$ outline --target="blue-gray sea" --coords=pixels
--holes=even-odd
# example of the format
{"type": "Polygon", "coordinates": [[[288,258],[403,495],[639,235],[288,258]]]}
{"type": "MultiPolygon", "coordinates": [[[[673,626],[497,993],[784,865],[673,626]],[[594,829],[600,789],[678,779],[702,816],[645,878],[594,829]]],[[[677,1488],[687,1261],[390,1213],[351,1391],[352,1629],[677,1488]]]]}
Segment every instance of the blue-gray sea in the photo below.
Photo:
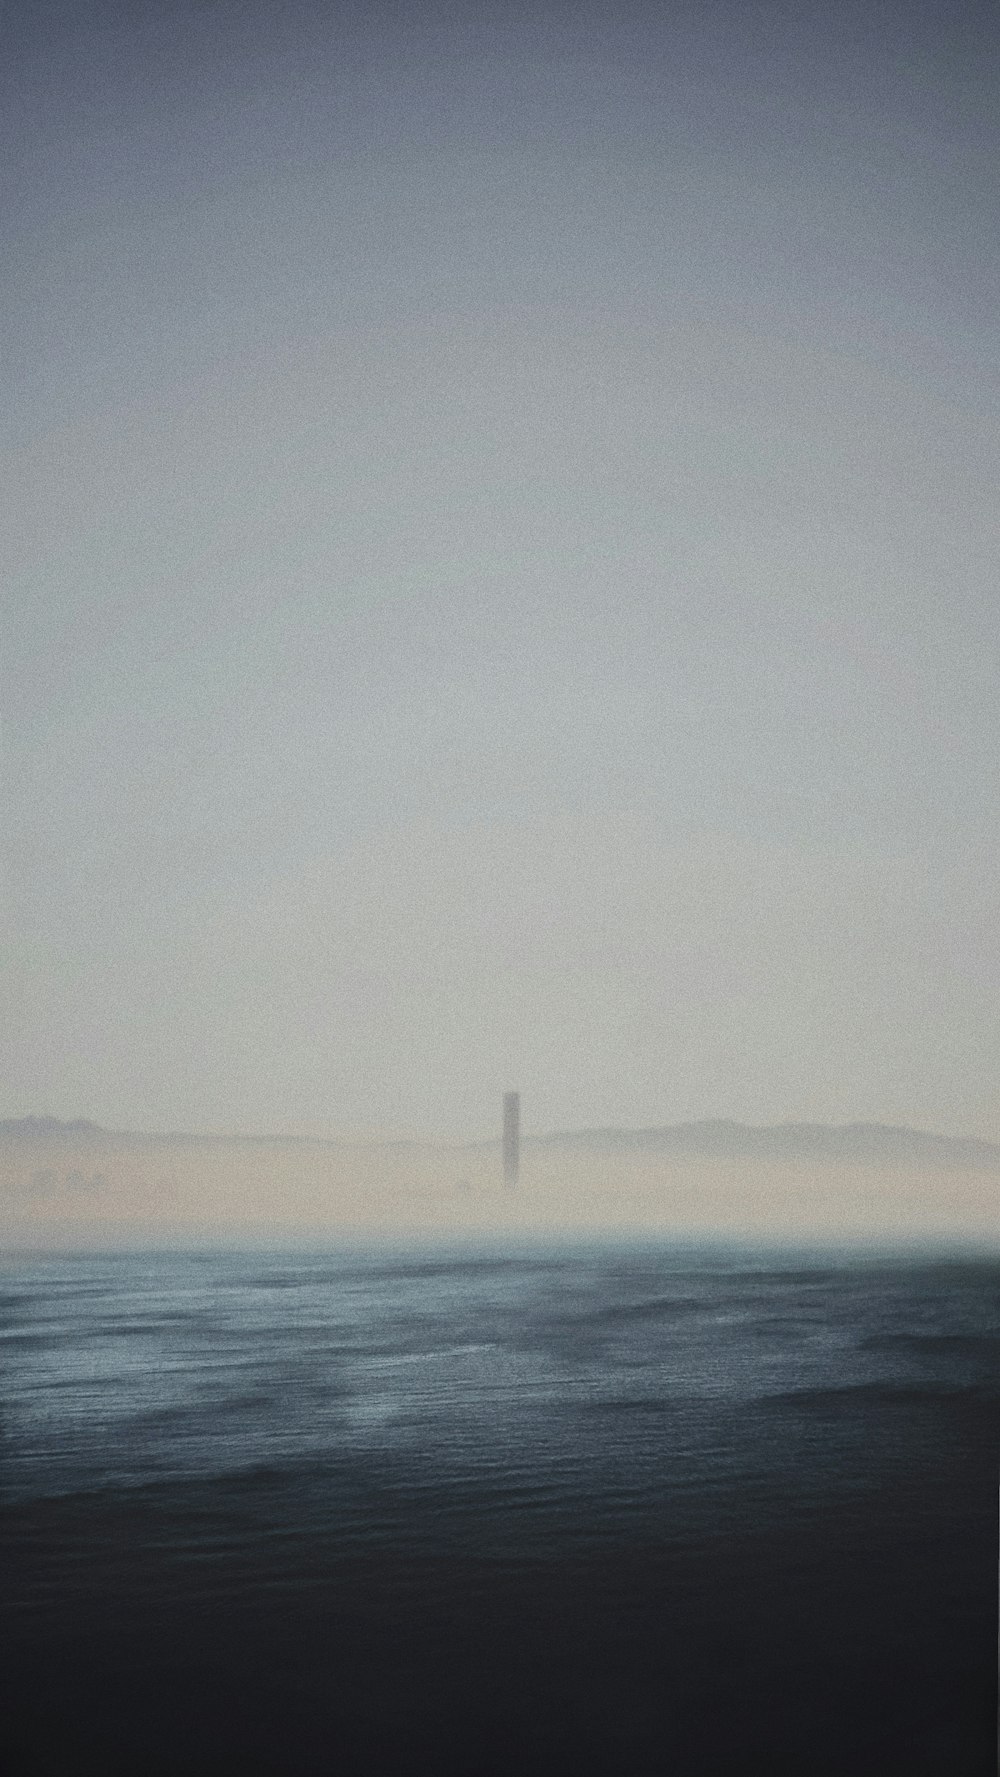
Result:
{"type": "Polygon", "coordinates": [[[917,1773],[980,1777],[995,1769],[998,1456],[1000,1449],[1000,1261],[979,1256],[780,1254],[723,1247],[540,1245],[10,1259],[0,1276],[0,1476],[3,1486],[3,1638],[10,1699],[3,1730],[10,1773],[102,1777],[146,1773],[620,1773],[917,1773]]]}

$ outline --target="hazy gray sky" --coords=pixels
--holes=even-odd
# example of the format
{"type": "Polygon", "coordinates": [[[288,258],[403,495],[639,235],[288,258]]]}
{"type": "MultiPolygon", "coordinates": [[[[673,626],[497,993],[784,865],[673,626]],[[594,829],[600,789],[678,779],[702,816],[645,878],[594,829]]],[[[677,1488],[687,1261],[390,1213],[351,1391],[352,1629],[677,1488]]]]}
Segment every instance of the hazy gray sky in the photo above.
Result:
{"type": "Polygon", "coordinates": [[[998,12],[986,2],[471,6],[30,2],[5,9],[3,114],[8,560],[3,652],[3,1114],[87,1115],[116,1126],[218,1130],[492,1132],[503,1086],[520,1085],[529,1129],[697,1118],[888,1120],[1000,1138],[998,808],[998,12]]]}

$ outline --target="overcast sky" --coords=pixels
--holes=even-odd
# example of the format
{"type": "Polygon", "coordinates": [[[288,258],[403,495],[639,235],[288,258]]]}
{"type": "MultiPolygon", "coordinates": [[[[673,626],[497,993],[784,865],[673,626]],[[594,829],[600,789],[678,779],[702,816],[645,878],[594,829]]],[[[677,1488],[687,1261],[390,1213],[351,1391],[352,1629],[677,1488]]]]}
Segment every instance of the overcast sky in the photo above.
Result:
{"type": "Polygon", "coordinates": [[[998,15],[993,1],[503,5],[9,1],[2,24],[7,588],[2,655],[4,904],[0,1114],[87,1115],[117,1128],[491,1134],[504,1087],[520,1085],[529,1130],[700,1118],[881,1120],[1000,1138],[998,664],[998,15]]]}

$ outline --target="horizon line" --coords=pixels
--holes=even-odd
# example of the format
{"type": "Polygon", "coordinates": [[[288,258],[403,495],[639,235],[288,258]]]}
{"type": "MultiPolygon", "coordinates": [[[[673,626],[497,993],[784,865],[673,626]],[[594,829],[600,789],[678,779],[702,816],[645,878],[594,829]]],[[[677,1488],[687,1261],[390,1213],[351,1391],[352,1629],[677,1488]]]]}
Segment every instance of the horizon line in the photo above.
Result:
{"type": "MultiPolygon", "coordinates": [[[[279,1144],[373,1148],[427,1147],[448,1150],[501,1146],[502,1135],[444,1138],[427,1135],[324,1135],[283,1132],[255,1133],[174,1129],[162,1130],[111,1128],[86,1117],[62,1118],[50,1113],[30,1114],[0,1118],[0,1133],[77,1134],[136,1140],[220,1143],[279,1144]]],[[[790,1118],[775,1122],[754,1123],[739,1118],[715,1116],[652,1124],[604,1124],[524,1133],[522,1143],[541,1143],[652,1136],[712,1131],[744,1132],[751,1135],[804,1133],[905,1135],[940,1144],[959,1144],[984,1149],[1000,1149],[1000,1139],[968,1134],[948,1134],[914,1125],[855,1119],[839,1123],[790,1118]]]]}

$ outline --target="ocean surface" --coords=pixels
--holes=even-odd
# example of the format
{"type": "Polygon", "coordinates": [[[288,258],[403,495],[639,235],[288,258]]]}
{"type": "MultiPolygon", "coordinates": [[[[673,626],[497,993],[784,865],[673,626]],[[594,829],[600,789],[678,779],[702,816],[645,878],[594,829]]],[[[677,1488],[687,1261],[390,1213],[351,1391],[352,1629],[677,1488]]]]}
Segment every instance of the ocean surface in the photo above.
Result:
{"type": "Polygon", "coordinates": [[[670,1246],[609,1244],[21,1258],[0,1270],[0,1443],[4,1753],[11,1776],[138,1777],[140,1773],[547,1773],[770,1773],[982,1777],[996,1770],[1000,1260],[939,1255],[853,1258],[670,1246]]]}

